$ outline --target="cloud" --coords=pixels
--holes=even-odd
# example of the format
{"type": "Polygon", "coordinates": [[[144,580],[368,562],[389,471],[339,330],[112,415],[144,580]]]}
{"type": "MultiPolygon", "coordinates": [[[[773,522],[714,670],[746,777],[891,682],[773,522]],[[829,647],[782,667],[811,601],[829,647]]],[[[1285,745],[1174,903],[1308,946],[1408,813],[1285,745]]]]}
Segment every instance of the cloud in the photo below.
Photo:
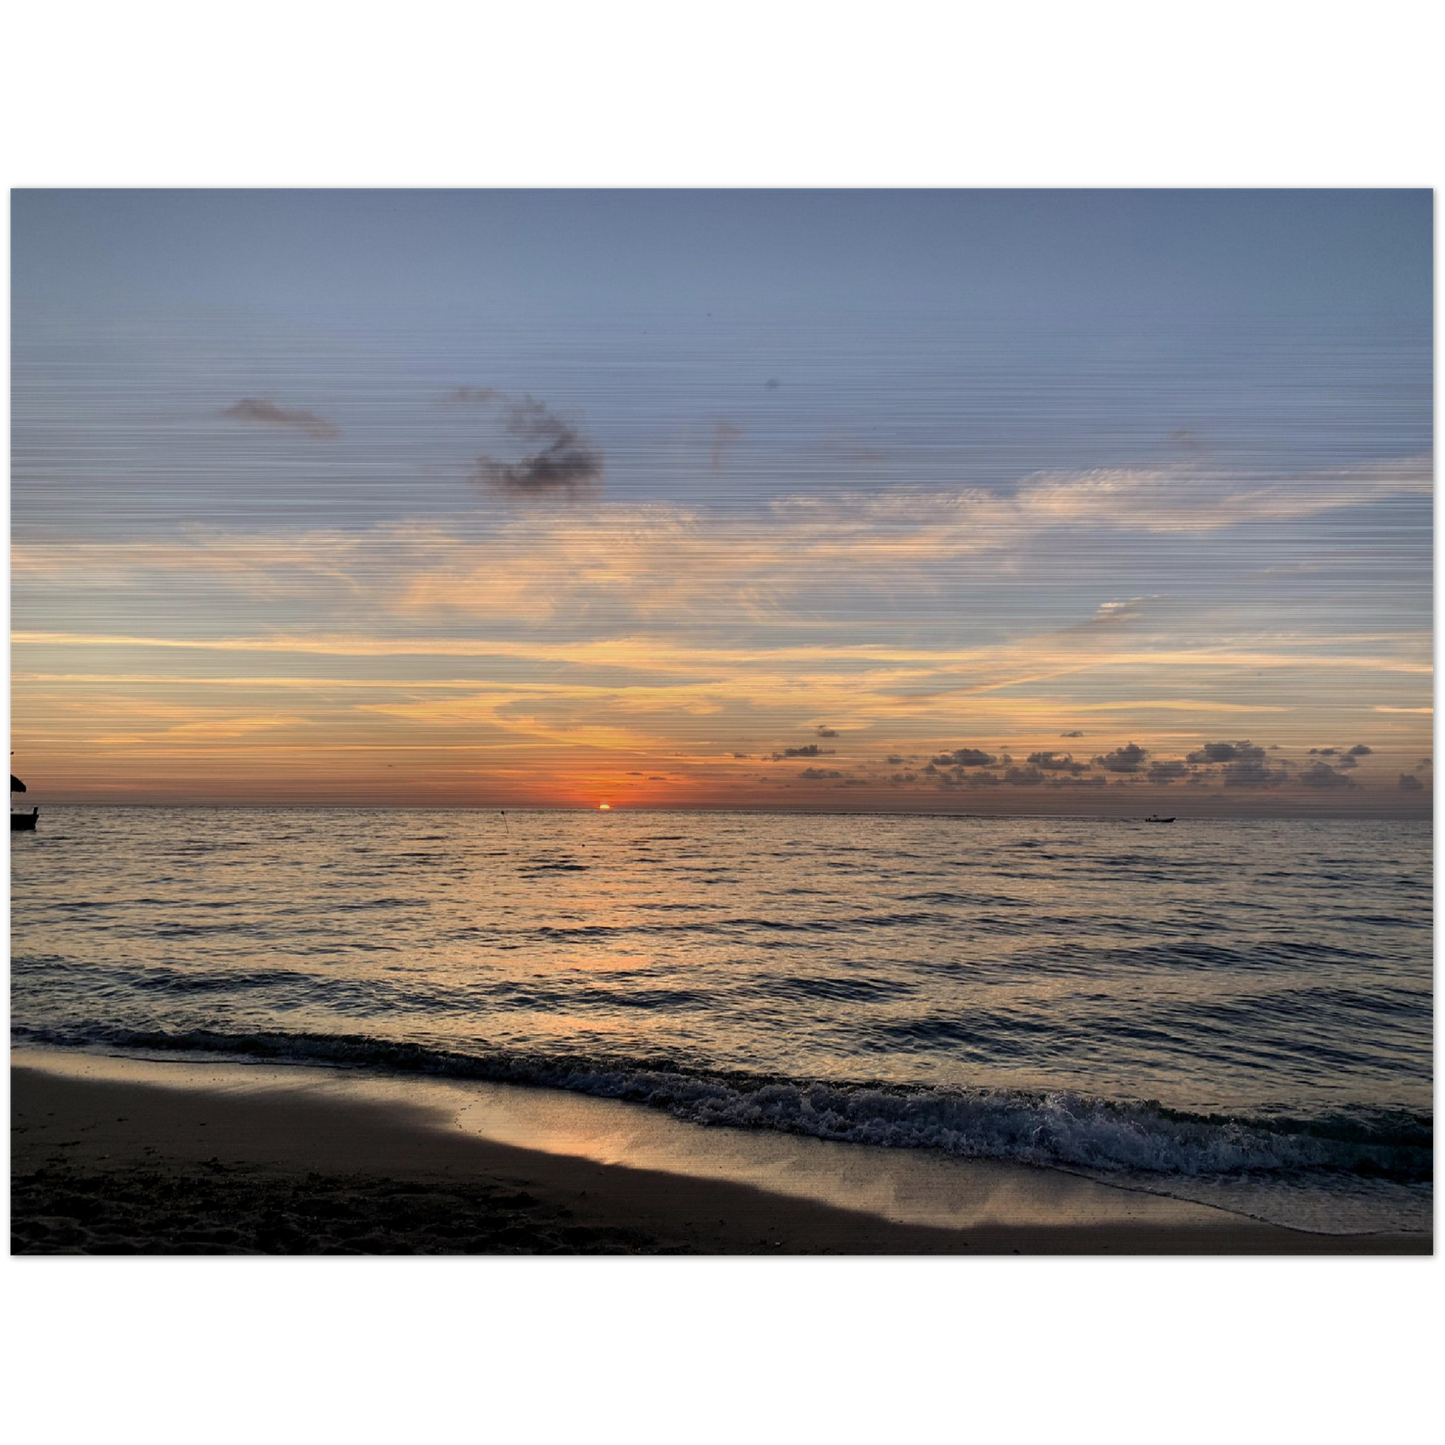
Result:
{"type": "Polygon", "coordinates": [[[998,761],[996,757],[981,750],[969,748],[959,748],[950,753],[942,754],[931,759],[929,767],[954,767],[959,768],[977,766],[989,766],[998,761]]]}
{"type": "Polygon", "coordinates": [[[815,728],[816,735],[823,738],[835,738],[839,736],[837,730],[830,728],[825,725],[820,724],[815,728]]]}
{"type": "Polygon", "coordinates": [[[1309,755],[1331,756],[1335,756],[1339,750],[1330,746],[1329,748],[1309,748],[1309,755]]]}
{"type": "Polygon", "coordinates": [[[1028,786],[1037,785],[1046,781],[1046,774],[1035,767],[1025,768],[1009,767],[1004,775],[1003,782],[1016,786],[1028,786]]]}
{"type": "Polygon", "coordinates": [[[441,404],[445,406],[470,405],[489,405],[504,399],[504,394],[493,388],[459,387],[443,399],[441,404]]]}
{"type": "Polygon", "coordinates": [[[1398,788],[1403,791],[1412,792],[1422,790],[1423,786],[1419,778],[1410,773],[1400,773],[1398,781],[1398,788]]]}
{"type": "Polygon", "coordinates": [[[1086,734],[1081,730],[1075,730],[1067,731],[1060,734],[1061,738],[1069,739],[1076,738],[1083,738],[1086,734]]]}
{"type": "Polygon", "coordinates": [[[1372,755],[1373,749],[1367,745],[1361,744],[1356,744],[1348,750],[1348,756],[1357,757],[1372,755]]]}
{"type": "Polygon", "coordinates": [[[513,464],[485,455],[477,457],[472,473],[472,480],[514,497],[586,493],[602,479],[604,464],[603,452],[572,425],[553,413],[545,404],[527,395],[515,398],[487,389],[461,389],[446,400],[453,403],[459,398],[477,404],[502,406],[507,434],[521,441],[542,444],[513,464]]]}
{"type": "Polygon", "coordinates": [[[714,425],[710,464],[712,472],[719,473],[724,469],[728,453],[739,439],[745,434],[743,429],[726,420],[717,420],[714,425]]]}
{"type": "Polygon", "coordinates": [[[1124,774],[1130,774],[1139,772],[1147,755],[1147,750],[1132,742],[1105,755],[1095,757],[1095,762],[1107,771],[1124,774]]]}
{"type": "Polygon", "coordinates": [[[1187,762],[1197,764],[1244,762],[1262,764],[1266,757],[1265,749],[1245,740],[1232,742],[1205,743],[1201,749],[1187,755],[1187,762]]]}
{"type": "Polygon", "coordinates": [[[792,758],[811,758],[829,754],[836,750],[820,748],[817,744],[808,744],[798,747],[785,749],[772,755],[771,760],[776,761],[792,758]]]}
{"type": "MultiPolygon", "coordinates": [[[[1268,765],[1266,749],[1247,740],[1205,743],[1202,748],[1186,756],[1190,764],[1225,764],[1220,774],[1224,786],[1239,788],[1270,788],[1279,786],[1289,780],[1288,764],[1273,768],[1268,765]]],[[[1189,779],[1194,781],[1205,774],[1189,779]]]]}
{"type": "Polygon", "coordinates": [[[1040,751],[1029,755],[1026,762],[1043,771],[1064,772],[1075,775],[1088,771],[1090,764],[1075,762],[1070,754],[1057,754],[1052,751],[1040,751]]]}
{"type": "Polygon", "coordinates": [[[833,769],[821,769],[810,767],[798,774],[798,778],[810,780],[838,779],[845,775],[840,771],[833,769]]]}
{"type": "Polygon", "coordinates": [[[1302,785],[1319,788],[1353,787],[1349,779],[1325,762],[1318,761],[1301,770],[1298,780],[1302,785]]]}
{"type": "Polygon", "coordinates": [[[257,398],[247,398],[224,410],[219,414],[228,418],[256,424],[299,431],[317,440],[334,440],[340,435],[340,427],[311,412],[282,408],[268,400],[257,398]]]}
{"type": "Polygon", "coordinates": [[[1148,771],[1148,781],[1157,784],[1168,784],[1189,777],[1191,771],[1183,761],[1173,760],[1169,761],[1156,761],[1150,764],[1148,771]]]}
{"type": "Polygon", "coordinates": [[[1149,469],[1099,469],[1083,473],[1042,473],[1028,479],[1015,496],[1021,514],[1042,523],[1106,526],[1151,532],[1206,532],[1248,523],[1298,519],[1333,509],[1404,495],[1430,495],[1433,490],[1433,460],[1426,454],[1348,468],[1301,474],[1231,474],[1196,461],[1149,469]]]}

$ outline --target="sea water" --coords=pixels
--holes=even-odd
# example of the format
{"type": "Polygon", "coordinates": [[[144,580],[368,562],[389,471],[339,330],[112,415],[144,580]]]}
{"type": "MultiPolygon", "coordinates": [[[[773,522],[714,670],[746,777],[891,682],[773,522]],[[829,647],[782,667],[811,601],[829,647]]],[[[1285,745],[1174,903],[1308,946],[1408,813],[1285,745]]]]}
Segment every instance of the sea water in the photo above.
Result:
{"type": "Polygon", "coordinates": [[[50,807],[35,834],[12,837],[12,1035],[17,1042],[209,1054],[500,1080],[634,1101],[695,1125],[775,1130],[855,1143],[1051,1166],[1305,1228],[1345,1232],[1429,1229],[1433,1180],[1431,828],[1429,822],[1209,820],[1160,826],[1125,820],[650,812],[534,812],[50,807]]]}

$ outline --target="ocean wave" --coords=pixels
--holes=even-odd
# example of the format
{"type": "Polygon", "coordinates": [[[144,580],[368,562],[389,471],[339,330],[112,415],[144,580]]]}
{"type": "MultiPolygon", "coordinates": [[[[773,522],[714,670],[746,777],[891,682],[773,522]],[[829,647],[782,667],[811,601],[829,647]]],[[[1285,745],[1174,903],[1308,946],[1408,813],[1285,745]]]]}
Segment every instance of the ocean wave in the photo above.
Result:
{"type": "Polygon", "coordinates": [[[1111,1100],[1068,1091],[975,1090],[862,1082],[804,1080],[693,1067],[674,1059],[549,1055],[487,1048],[471,1053],[367,1036],[299,1033],[135,1030],[97,1023],[63,1028],[15,1027],[14,1043],[71,1047],[111,1047],[152,1052],[200,1052],[259,1060],[357,1067],[392,1073],[420,1073],[554,1088],[642,1104],[694,1124],[771,1130],[886,1148],[928,1148],[961,1158],[992,1159],[1077,1169],[1105,1175],[1145,1175],[1156,1179],[1354,1179],[1423,1185],[1433,1179],[1433,1117],[1427,1112],[1359,1108],[1317,1115],[1193,1113],[1146,1101],[1111,1100]]]}

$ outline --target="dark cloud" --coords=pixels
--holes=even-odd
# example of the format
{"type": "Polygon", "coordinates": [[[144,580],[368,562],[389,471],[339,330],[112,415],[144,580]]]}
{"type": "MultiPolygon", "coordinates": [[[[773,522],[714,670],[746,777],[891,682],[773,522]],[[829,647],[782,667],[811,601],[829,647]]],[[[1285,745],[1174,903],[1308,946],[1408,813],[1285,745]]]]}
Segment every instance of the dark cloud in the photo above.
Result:
{"type": "Polygon", "coordinates": [[[1173,760],[1169,761],[1156,761],[1149,766],[1147,775],[1150,782],[1158,784],[1168,784],[1191,776],[1191,771],[1184,761],[1173,760]]]}
{"type": "Polygon", "coordinates": [[[1081,730],[1072,730],[1061,733],[1060,737],[1065,739],[1076,738],[1083,738],[1086,734],[1081,730]]]}
{"type": "Polygon", "coordinates": [[[1332,747],[1328,748],[1313,748],[1309,749],[1309,755],[1331,756],[1335,756],[1338,750],[1332,747]]]}
{"type": "Polygon", "coordinates": [[[1340,770],[1351,770],[1358,767],[1358,760],[1354,756],[1346,755],[1341,757],[1336,765],[1340,770]]]}
{"type": "Polygon", "coordinates": [[[899,766],[904,764],[907,760],[903,755],[888,755],[885,759],[885,763],[890,766],[899,766]]]}
{"type": "Polygon", "coordinates": [[[914,782],[917,778],[917,774],[913,772],[897,773],[890,776],[888,780],[891,785],[896,786],[914,782]]]}
{"type": "Polygon", "coordinates": [[[994,773],[987,771],[980,772],[966,775],[966,785],[971,788],[1000,786],[1004,780],[994,773]]]}
{"type": "Polygon", "coordinates": [[[246,398],[220,412],[223,417],[263,425],[299,431],[318,440],[331,440],[340,436],[340,427],[310,412],[282,408],[267,400],[255,398],[246,398]]]}
{"type": "Polygon", "coordinates": [[[724,469],[728,453],[736,442],[745,434],[743,429],[726,420],[717,420],[714,425],[710,464],[712,472],[719,473],[724,469]]]}
{"type": "Polygon", "coordinates": [[[1145,759],[1148,755],[1147,750],[1132,742],[1105,755],[1096,757],[1094,761],[1106,771],[1123,774],[1132,774],[1140,771],[1145,759]]]}
{"type": "Polygon", "coordinates": [[[733,758],[739,760],[747,760],[748,755],[735,752],[731,754],[733,758]]]}
{"type": "Polygon", "coordinates": [[[1351,787],[1351,781],[1340,772],[1323,761],[1318,761],[1301,770],[1297,781],[1306,786],[1321,788],[1351,787]]]}
{"type": "Polygon", "coordinates": [[[1418,777],[1407,773],[1400,773],[1398,783],[1398,788],[1403,791],[1419,791],[1423,789],[1423,785],[1418,777]]]}
{"type": "Polygon", "coordinates": [[[1025,768],[1009,767],[1004,775],[1003,781],[1008,784],[1019,786],[1031,786],[1046,782],[1046,774],[1035,767],[1025,768]]]}
{"type": "Polygon", "coordinates": [[[840,735],[837,731],[824,725],[818,725],[815,729],[816,735],[823,738],[835,738],[840,735]]]}
{"type": "Polygon", "coordinates": [[[932,758],[930,766],[959,768],[964,767],[993,765],[999,759],[981,750],[968,748],[961,748],[932,758]]]}
{"type": "Polygon", "coordinates": [[[779,388],[781,384],[779,380],[775,378],[770,378],[764,383],[765,389],[771,390],[775,390],[779,388]]]}
{"type": "Polygon", "coordinates": [[[1206,743],[1200,750],[1187,755],[1187,762],[1197,764],[1245,762],[1263,764],[1265,757],[1265,749],[1246,740],[1231,742],[1206,743]]]}
{"type": "Polygon", "coordinates": [[[798,775],[801,779],[814,780],[841,779],[844,775],[841,771],[834,769],[821,769],[810,767],[805,769],[798,775]]]}
{"type": "Polygon", "coordinates": [[[1356,757],[1369,756],[1373,754],[1373,749],[1367,745],[1361,744],[1356,744],[1348,750],[1348,756],[1356,757]]]}
{"type": "Polygon", "coordinates": [[[1071,754],[1058,754],[1052,751],[1043,751],[1030,754],[1027,759],[1028,764],[1045,771],[1064,772],[1074,775],[1088,771],[1089,763],[1074,762],[1071,754]]]}
{"type": "Polygon", "coordinates": [[[493,388],[460,387],[441,400],[443,406],[475,405],[487,405],[504,400],[504,394],[493,388]]]}
{"type": "Polygon", "coordinates": [[[540,444],[517,462],[504,462],[487,455],[477,457],[472,473],[472,480],[513,497],[585,494],[601,481],[604,465],[603,452],[570,423],[557,416],[543,403],[529,396],[511,397],[490,388],[460,388],[444,400],[446,404],[498,405],[503,411],[506,433],[520,441],[540,444]]]}
{"type": "MultiPolygon", "coordinates": [[[[1255,749],[1260,754],[1260,758],[1245,758],[1229,763],[1222,771],[1222,779],[1225,787],[1247,787],[1268,788],[1280,786],[1289,780],[1289,773],[1284,766],[1272,770],[1263,760],[1264,749],[1255,749]]],[[[1327,764],[1317,764],[1313,766],[1329,768],[1327,764]]]]}
{"type": "Polygon", "coordinates": [[[772,756],[773,762],[791,758],[811,758],[833,753],[834,749],[822,749],[816,743],[793,748],[786,748],[780,752],[775,752],[772,756]]]}
{"type": "Polygon", "coordinates": [[[1416,771],[1432,769],[1432,759],[1427,757],[1420,760],[1416,767],[1416,771]]]}

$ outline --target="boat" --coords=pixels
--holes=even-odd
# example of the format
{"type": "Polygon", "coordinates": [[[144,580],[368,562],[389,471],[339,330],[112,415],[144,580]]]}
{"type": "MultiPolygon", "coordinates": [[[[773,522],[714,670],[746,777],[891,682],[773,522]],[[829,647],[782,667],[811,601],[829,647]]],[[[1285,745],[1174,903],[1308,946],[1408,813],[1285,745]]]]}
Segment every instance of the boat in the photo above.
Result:
{"type": "Polygon", "coordinates": [[[1145,823],[1171,823],[1176,820],[1174,816],[1166,817],[1161,817],[1156,814],[1152,814],[1143,820],[1145,823]]]}
{"type": "MultiPolygon", "coordinates": [[[[35,831],[38,821],[38,807],[33,807],[29,813],[19,812],[12,810],[10,814],[10,831],[35,831]]],[[[11,778],[11,795],[27,792],[26,785],[12,773],[11,778]]]]}

